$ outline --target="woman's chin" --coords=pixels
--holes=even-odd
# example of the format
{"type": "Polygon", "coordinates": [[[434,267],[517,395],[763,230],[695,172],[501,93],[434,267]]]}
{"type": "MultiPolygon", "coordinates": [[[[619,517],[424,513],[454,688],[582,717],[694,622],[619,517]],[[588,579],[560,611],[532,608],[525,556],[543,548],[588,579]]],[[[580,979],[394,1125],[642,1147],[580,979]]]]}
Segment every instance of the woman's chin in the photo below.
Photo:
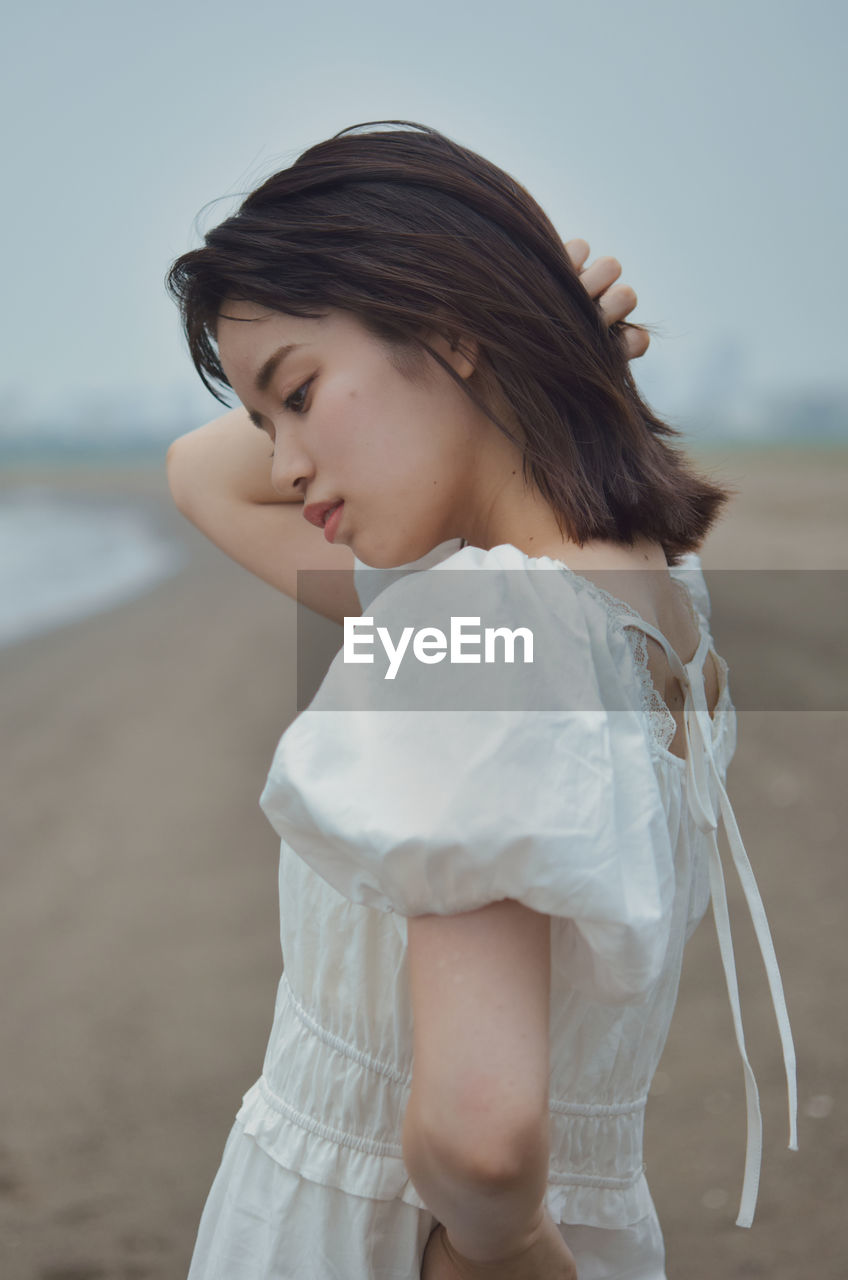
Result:
{"type": "Polygon", "coordinates": [[[419,543],[376,542],[367,538],[359,538],[354,535],[348,540],[348,544],[358,560],[368,567],[376,569],[392,569],[402,567],[415,561],[427,553],[426,547],[418,551],[419,543]]]}
{"type": "Polygon", "coordinates": [[[403,567],[412,561],[397,558],[397,556],[386,553],[370,552],[365,553],[353,548],[354,554],[358,560],[368,568],[389,570],[403,567]]]}

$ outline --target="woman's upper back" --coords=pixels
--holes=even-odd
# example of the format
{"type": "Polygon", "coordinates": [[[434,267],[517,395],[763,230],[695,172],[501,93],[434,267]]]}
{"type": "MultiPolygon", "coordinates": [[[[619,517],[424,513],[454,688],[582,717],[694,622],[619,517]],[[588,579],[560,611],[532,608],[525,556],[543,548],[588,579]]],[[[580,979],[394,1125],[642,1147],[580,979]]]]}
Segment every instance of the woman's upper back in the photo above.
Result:
{"type": "MultiPolygon", "coordinates": [[[[669,569],[661,548],[655,544],[642,544],[637,541],[632,550],[607,545],[568,559],[568,567],[598,589],[597,594],[620,619],[634,626],[644,621],[661,633],[684,664],[693,658],[710,613],[710,601],[698,554],[684,555],[679,565],[669,569]]],[[[674,721],[674,734],[663,743],[672,754],[685,758],[685,734],[683,724],[684,692],[662,644],[644,629],[640,636],[632,634],[633,648],[643,686],[648,683],[655,722],[665,720],[669,729],[674,721]]],[[[445,561],[462,547],[458,539],[435,548],[420,560],[395,570],[374,570],[355,559],[354,578],[364,611],[372,598],[399,574],[425,570],[445,561]]],[[[726,668],[710,644],[704,665],[705,694],[710,717],[715,713],[726,668]]],[[[556,558],[544,554],[526,558],[529,564],[566,566],[556,558]]]]}

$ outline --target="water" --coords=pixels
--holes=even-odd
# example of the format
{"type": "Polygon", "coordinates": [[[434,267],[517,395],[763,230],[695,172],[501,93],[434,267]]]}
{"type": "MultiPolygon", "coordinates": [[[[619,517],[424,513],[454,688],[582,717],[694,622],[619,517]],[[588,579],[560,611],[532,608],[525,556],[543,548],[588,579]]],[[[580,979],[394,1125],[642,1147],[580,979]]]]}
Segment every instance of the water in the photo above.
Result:
{"type": "Polygon", "coordinates": [[[181,568],[186,558],[182,548],[156,530],[151,513],[143,505],[117,501],[90,503],[38,486],[0,493],[0,645],[9,645],[38,633],[107,609],[142,593],[181,568]]]}

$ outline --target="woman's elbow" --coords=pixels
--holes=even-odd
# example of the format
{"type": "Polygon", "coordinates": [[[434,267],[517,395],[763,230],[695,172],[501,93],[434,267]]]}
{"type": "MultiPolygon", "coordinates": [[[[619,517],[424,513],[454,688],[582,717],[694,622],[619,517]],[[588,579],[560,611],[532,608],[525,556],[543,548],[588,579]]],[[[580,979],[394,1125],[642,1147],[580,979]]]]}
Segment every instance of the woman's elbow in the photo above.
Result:
{"type": "Polygon", "coordinates": [[[546,1181],[549,1159],[548,1131],[537,1125],[520,1130],[498,1130],[495,1126],[489,1133],[466,1134],[463,1142],[451,1141],[446,1144],[446,1156],[456,1174],[480,1186],[505,1191],[538,1179],[542,1184],[546,1181]]]}
{"type": "Polygon", "coordinates": [[[410,1132],[424,1144],[432,1162],[464,1182],[496,1189],[506,1189],[541,1174],[546,1178],[549,1155],[548,1113],[531,1106],[517,1107],[504,1099],[487,1098],[481,1091],[459,1109],[440,1107],[426,1119],[414,1112],[410,1117],[410,1132]]]}
{"type": "Polygon", "coordinates": [[[188,483],[189,471],[185,464],[186,456],[185,436],[181,436],[169,445],[166,455],[166,471],[169,488],[173,502],[179,511],[187,515],[190,504],[190,487],[188,483]]]}

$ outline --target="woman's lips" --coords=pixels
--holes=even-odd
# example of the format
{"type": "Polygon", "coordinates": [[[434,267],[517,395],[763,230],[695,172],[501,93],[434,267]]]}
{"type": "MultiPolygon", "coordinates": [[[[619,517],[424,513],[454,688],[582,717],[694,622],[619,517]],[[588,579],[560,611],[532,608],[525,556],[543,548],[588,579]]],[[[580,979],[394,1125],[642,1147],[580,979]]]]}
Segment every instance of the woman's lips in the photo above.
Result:
{"type": "Polygon", "coordinates": [[[323,528],[330,513],[343,502],[341,500],[312,503],[305,505],[302,511],[303,517],[318,528],[323,528]]]}
{"type": "Polygon", "coordinates": [[[344,502],[342,501],[328,511],[324,523],[324,535],[327,541],[331,543],[334,541],[343,510],[344,502]]]}

